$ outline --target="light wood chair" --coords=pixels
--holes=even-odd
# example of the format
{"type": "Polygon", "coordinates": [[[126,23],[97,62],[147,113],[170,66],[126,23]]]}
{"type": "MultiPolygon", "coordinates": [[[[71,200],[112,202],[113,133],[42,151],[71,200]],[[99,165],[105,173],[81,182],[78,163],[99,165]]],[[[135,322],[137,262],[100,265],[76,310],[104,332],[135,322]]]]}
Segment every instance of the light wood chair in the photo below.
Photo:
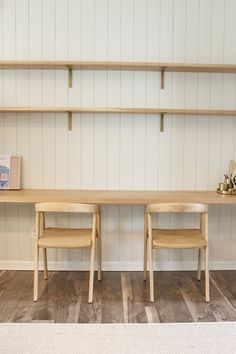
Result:
{"type": "Polygon", "coordinates": [[[94,268],[95,250],[96,237],[97,239],[98,267],[98,280],[101,281],[101,225],[100,210],[99,206],[95,205],[71,203],[40,203],[35,205],[36,215],[36,227],[35,250],[34,285],[34,301],[38,301],[38,274],[39,252],[39,248],[42,248],[43,252],[44,279],[48,279],[47,260],[47,248],[90,248],[91,251],[90,264],[89,289],[88,302],[92,304],[93,298],[94,268]],[[45,213],[52,212],[83,213],[88,213],[93,215],[92,228],[81,229],[51,228],[45,226],[45,213]]]}
{"type": "Polygon", "coordinates": [[[146,280],[147,266],[147,248],[149,252],[150,299],[151,302],[154,302],[154,292],[153,269],[153,249],[158,248],[168,248],[185,249],[194,248],[198,249],[198,266],[197,279],[201,280],[201,272],[202,250],[205,249],[205,298],[206,302],[210,302],[209,289],[209,271],[208,260],[209,256],[208,251],[208,206],[203,204],[192,204],[184,203],[180,204],[174,203],[168,204],[162,203],[164,204],[151,204],[146,207],[144,226],[144,280],[146,280]],[[187,212],[200,213],[200,224],[199,228],[195,229],[152,229],[152,213],[162,213],[164,212],[187,212]]]}

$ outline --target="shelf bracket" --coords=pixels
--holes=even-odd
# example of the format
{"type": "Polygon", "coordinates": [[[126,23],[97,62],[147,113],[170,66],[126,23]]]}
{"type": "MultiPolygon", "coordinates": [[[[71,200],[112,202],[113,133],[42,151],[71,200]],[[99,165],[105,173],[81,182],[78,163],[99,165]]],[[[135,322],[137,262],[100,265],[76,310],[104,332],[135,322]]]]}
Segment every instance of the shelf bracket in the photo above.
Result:
{"type": "Polygon", "coordinates": [[[164,90],[164,85],[165,73],[166,67],[162,67],[161,70],[161,86],[160,84],[162,90],[163,88],[164,90]]]}
{"type": "Polygon", "coordinates": [[[165,112],[161,112],[160,117],[160,132],[163,132],[164,130],[164,116],[165,112]]]}
{"type": "Polygon", "coordinates": [[[66,112],[68,113],[68,130],[71,131],[72,129],[72,112],[70,111],[66,112]]]}
{"type": "Polygon", "coordinates": [[[72,68],[70,67],[68,67],[68,84],[69,88],[72,88],[73,78],[72,68]]]}

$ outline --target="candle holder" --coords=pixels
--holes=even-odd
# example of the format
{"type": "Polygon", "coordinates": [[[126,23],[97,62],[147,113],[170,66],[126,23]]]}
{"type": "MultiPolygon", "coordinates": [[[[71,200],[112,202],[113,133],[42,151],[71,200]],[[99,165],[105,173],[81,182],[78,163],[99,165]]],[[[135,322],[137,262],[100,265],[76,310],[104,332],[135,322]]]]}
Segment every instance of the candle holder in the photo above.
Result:
{"type": "Polygon", "coordinates": [[[228,195],[235,195],[236,193],[236,162],[233,160],[230,161],[229,170],[229,174],[225,174],[225,179],[223,183],[219,183],[219,187],[218,187],[217,191],[219,194],[228,195]]]}

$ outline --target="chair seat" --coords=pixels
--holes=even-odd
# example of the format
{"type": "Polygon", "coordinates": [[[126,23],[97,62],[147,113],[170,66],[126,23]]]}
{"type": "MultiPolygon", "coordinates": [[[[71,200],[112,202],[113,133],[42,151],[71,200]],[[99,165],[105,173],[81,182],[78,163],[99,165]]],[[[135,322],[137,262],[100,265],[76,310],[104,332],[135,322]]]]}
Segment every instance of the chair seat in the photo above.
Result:
{"type": "Polygon", "coordinates": [[[92,229],[77,229],[55,228],[46,228],[41,237],[39,238],[38,243],[39,247],[52,248],[76,248],[91,247],[92,241],[92,229]]]}
{"type": "Polygon", "coordinates": [[[152,229],[153,241],[153,247],[156,248],[160,247],[161,248],[204,248],[207,244],[205,239],[201,234],[200,230],[196,229],[152,229]]]}

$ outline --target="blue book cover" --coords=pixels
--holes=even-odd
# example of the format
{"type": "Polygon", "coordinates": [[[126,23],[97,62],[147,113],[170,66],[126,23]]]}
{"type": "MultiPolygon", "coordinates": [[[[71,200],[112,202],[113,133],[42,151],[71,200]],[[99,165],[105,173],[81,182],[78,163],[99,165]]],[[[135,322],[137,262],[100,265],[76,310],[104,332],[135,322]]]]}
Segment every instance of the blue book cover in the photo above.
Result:
{"type": "Polygon", "coordinates": [[[0,155],[0,189],[9,189],[10,185],[10,165],[11,159],[9,155],[0,155]]]}

